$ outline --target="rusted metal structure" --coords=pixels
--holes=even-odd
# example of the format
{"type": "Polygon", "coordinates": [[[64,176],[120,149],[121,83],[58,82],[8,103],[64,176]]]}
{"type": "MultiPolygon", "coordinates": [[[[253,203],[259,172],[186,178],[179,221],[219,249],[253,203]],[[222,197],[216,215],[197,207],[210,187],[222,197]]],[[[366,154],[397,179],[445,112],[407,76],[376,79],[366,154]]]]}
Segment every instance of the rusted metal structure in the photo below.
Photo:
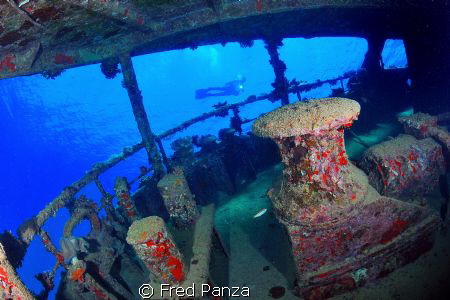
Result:
{"type": "Polygon", "coordinates": [[[416,198],[417,200],[427,193],[436,189],[439,181],[439,177],[446,173],[445,160],[442,147],[431,138],[419,140],[409,135],[400,135],[394,139],[383,142],[368,149],[364,154],[360,165],[369,177],[369,182],[380,194],[398,199],[410,200],[416,198]]]}
{"type": "Polygon", "coordinates": [[[297,270],[299,291],[305,299],[324,299],[355,288],[369,281],[383,276],[403,265],[410,262],[431,248],[435,231],[439,222],[437,214],[429,209],[381,196],[368,183],[367,175],[350,163],[346,154],[343,137],[344,129],[351,126],[354,120],[358,118],[360,107],[356,101],[343,98],[330,98],[299,102],[281,107],[259,118],[253,125],[253,133],[274,139],[279,147],[284,169],[281,177],[268,192],[278,219],[287,229],[297,270]]]}
{"type": "Polygon", "coordinates": [[[450,136],[447,130],[438,125],[443,122],[448,122],[450,119],[450,113],[444,113],[436,116],[432,116],[428,114],[420,113],[413,114],[415,115],[404,117],[399,117],[399,122],[403,124],[405,132],[419,139],[427,138],[428,137],[432,137],[440,143],[443,147],[445,151],[450,152],[450,136]]]}
{"type": "MultiPolygon", "coordinates": [[[[121,161],[145,148],[156,178],[161,178],[168,169],[161,143],[162,139],[210,117],[219,116],[230,109],[262,100],[280,100],[287,105],[287,93],[300,93],[302,86],[289,85],[275,49],[282,39],[290,37],[353,36],[366,38],[370,47],[364,63],[369,72],[379,72],[380,46],[386,38],[401,38],[405,41],[414,97],[419,107],[429,93],[436,99],[446,99],[450,94],[449,19],[449,4],[444,0],[429,2],[417,0],[402,1],[372,0],[201,0],[176,1],[112,0],[64,0],[60,1],[40,0],[0,0],[0,79],[41,73],[51,77],[64,69],[108,61],[120,63],[124,78],[124,86],[127,90],[142,140],[104,162],[95,164],[84,176],[66,188],[31,220],[25,221],[18,231],[19,238],[9,242],[24,250],[37,234],[49,252],[55,254],[56,262],[52,271],[38,274],[47,292],[52,288],[55,270],[60,266],[71,272],[71,276],[98,297],[117,297],[108,294],[98,283],[92,270],[86,270],[83,262],[75,263],[70,269],[42,227],[50,217],[63,207],[73,208],[71,222],[67,227],[67,233],[82,219],[90,219],[94,234],[102,235],[105,228],[97,219],[98,208],[85,199],[75,197],[86,185],[94,181],[102,195],[102,204],[110,223],[125,221],[117,216],[112,205],[113,195],[106,192],[99,180],[100,175],[121,161]],[[130,57],[161,51],[219,43],[236,42],[247,45],[256,39],[265,39],[276,75],[273,92],[251,97],[239,103],[228,105],[197,117],[158,135],[153,133],[142,100],[130,57]]],[[[0,282],[10,286],[8,292],[16,292],[27,299],[32,297],[14,273],[18,263],[23,257],[13,258],[2,249],[0,275],[0,282]]],[[[393,235],[405,226],[393,220],[393,235]]],[[[102,255],[115,258],[118,254],[104,248],[102,255]]],[[[118,286],[105,274],[101,279],[118,286]]],[[[99,264],[102,269],[109,270],[112,266],[99,264]]],[[[128,296],[124,290],[121,295],[128,296]]],[[[312,84],[318,86],[321,82],[312,84]]]]}
{"type": "Polygon", "coordinates": [[[187,180],[181,167],[176,167],[172,173],[166,175],[159,181],[157,185],[164,202],[166,208],[175,225],[181,228],[189,228],[190,225],[195,224],[196,219],[198,216],[198,212],[194,198],[189,188],[187,180]]]}
{"type": "MultiPolygon", "coordinates": [[[[36,0],[25,1],[1,0],[0,5],[0,36],[1,56],[0,78],[6,78],[101,62],[125,52],[135,55],[202,45],[238,41],[244,42],[273,36],[286,37],[343,36],[380,37],[372,39],[405,38],[411,69],[419,81],[423,69],[427,67],[421,57],[426,47],[441,36],[443,41],[448,42],[448,2],[443,0],[429,2],[417,0],[406,1],[366,0],[361,1],[343,0],[278,0],[191,0],[187,1],[91,0],[87,1],[69,0],[60,1],[36,0]]],[[[439,55],[444,48],[435,44],[428,56],[430,65],[447,58],[439,55]]],[[[448,72],[448,64],[443,64],[441,72],[448,72]]]]}
{"type": "Polygon", "coordinates": [[[154,275],[163,283],[170,283],[174,285],[183,281],[186,273],[186,269],[183,256],[177,247],[173,238],[167,228],[163,219],[157,216],[151,216],[134,222],[130,227],[127,234],[127,243],[132,246],[147,268],[152,270],[154,275]]]}

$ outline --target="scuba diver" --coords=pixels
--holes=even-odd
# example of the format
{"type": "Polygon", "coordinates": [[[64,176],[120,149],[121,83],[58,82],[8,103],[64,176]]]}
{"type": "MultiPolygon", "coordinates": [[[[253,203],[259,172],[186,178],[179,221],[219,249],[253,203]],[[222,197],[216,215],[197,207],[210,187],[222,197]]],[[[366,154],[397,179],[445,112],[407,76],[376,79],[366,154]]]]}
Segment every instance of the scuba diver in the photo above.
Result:
{"type": "Polygon", "coordinates": [[[245,77],[239,76],[238,75],[238,79],[225,83],[225,85],[221,87],[211,87],[204,89],[200,89],[196,90],[196,96],[195,94],[196,99],[202,99],[207,97],[220,96],[237,96],[243,91],[244,87],[243,85],[246,80],[245,77]]]}

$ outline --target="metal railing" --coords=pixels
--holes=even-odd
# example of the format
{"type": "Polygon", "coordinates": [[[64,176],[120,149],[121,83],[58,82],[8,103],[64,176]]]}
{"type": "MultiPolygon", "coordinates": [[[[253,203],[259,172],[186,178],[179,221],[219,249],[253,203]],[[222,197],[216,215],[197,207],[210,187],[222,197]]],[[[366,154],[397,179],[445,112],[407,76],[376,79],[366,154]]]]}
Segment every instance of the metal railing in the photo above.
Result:
{"type": "MultiPolygon", "coordinates": [[[[41,273],[37,275],[44,279],[54,275],[59,266],[67,269],[64,258],[51,240],[47,232],[42,229],[43,226],[50,217],[55,215],[61,208],[70,205],[76,194],[93,181],[102,195],[101,208],[82,207],[87,211],[79,217],[90,219],[91,223],[94,223],[95,216],[100,209],[104,208],[106,212],[113,210],[112,199],[116,196],[107,192],[100,181],[99,176],[120,162],[133,155],[144,148],[144,143],[141,142],[129,147],[126,147],[118,154],[113,155],[105,161],[94,164],[82,177],[65,188],[58,196],[48,203],[44,209],[31,219],[22,223],[18,230],[19,242],[27,248],[37,233],[46,249],[55,256],[56,262],[52,270],[53,271],[41,273]]],[[[197,123],[212,117],[222,117],[226,115],[229,110],[259,101],[266,100],[275,101],[273,93],[269,93],[258,96],[252,95],[245,100],[234,104],[225,104],[216,109],[202,114],[164,132],[155,137],[161,152],[167,161],[161,140],[169,137],[197,123]]],[[[300,92],[307,91],[317,88],[327,83],[336,83],[340,81],[343,88],[342,80],[349,78],[354,74],[344,74],[344,75],[334,79],[325,80],[301,85],[295,81],[291,82],[287,92],[297,94],[299,100],[301,100],[300,92]]],[[[130,181],[135,182],[153,170],[149,169],[145,173],[141,173],[138,177],[130,181]]],[[[30,294],[24,285],[21,283],[15,286],[25,287],[23,294],[30,294]]],[[[70,219],[66,222],[65,227],[70,227],[68,224],[74,216],[72,214],[70,219]]]]}

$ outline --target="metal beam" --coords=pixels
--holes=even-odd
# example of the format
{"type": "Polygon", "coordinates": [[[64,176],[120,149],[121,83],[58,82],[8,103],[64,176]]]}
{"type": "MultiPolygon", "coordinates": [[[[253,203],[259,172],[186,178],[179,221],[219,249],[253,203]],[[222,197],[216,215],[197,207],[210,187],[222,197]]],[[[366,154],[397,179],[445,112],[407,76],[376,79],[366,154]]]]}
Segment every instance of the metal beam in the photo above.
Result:
{"type": "Polygon", "coordinates": [[[374,31],[381,32],[387,38],[396,38],[403,37],[405,33],[420,34],[430,18],[445,18],[447,9],[443,4],[433,3],[421,4],[420,0],[410,0],[407,4],[383,0],[290,0],[268,1],[250,0],[246,1],[196,0],[171,4],[170,9],[150,3],[142,7],[136,6],[132,1],[102,0],[83,1],[79,0],[65,0],[60,2],[48,1],[29,1],[19,7],[41,23],[47,30],[30,25],[6,2],[0,4],[0,79],[58,70],[96,63],[117,56],[121,53],[129,52],[132,56],[162,51],[220,43],[264,38],[269,35],[281,35],[285,37],[348,36],[358,36],[363,37],[374,31]],[[88,40],[82,41],[76,36],[86,36],[88,40]],[[118,31],[110,35],[114,28],[118,31]],[[92,25],[87,28],[84,24],[92,25]]]}
{"type": "Polygon", "coordinates": [[[131,59],[130,54],[124,54],[119,57],[122,72],[124,80],[124,86],[127,90],[130,100],[134,116],[147,153],[149,162],[152,166],[154,170],[154,174],[159,180],[165,173],[165,172],[161,156],[158,150],[154,135],[151,129],[143,103],[143,98],[138,86],[138,84],[131,59]]]}
{"type": "Polygon", "coordinates": [[[272,93],[273,100],[277,100],[280,99],[283,106],[289,104],[288,91],[289,83],[285,75],[286,68],[286,64],[280,59],[278,51],[278,47],[282,46],[282,38],[274,37],[270,37],[265,40],[265,46],[267,50],[270,57],[269,61],[272,66],[274,70],[275,76],[275,80],[272,84],[274,89],[272,93]]]}

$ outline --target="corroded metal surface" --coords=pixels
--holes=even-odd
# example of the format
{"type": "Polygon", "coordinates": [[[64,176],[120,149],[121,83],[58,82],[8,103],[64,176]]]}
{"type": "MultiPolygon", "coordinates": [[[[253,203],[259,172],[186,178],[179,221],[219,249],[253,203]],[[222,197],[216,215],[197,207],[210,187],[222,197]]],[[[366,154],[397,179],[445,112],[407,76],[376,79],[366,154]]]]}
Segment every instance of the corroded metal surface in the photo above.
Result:
{"type": "Polygon", "coordinates": [[[359,114],[360,106],[356,101],[343,98],[325,98],[290,104],[275,110],[259,118],[253,125],[253,132],[258,135],[271,137],[278,144],[284,168],[281,182],[269,190],[269,197],[272,201],[278,217],[289,223],[307,222],[322,214],[335,218],[334,213],[340,214],[364,197],[366,188],[355,179],[350,168],[344,145],[344,128],[350,127],[359,114]]]}
{"type": "Polygon", "coordinates": [[[146,150],[149,162],[151,164],[154,171],[154,176],[161,178],[165,173],[161,155],[158,150],[155,137],[150,127],[150,124],[144,107],[142,94],[139,88],[131,58],[129,55],[121,55],[119,59],[124,80],[123,81],[123,85],[126,89],[128,93],[134,116],[146,150]]]}
{"type": "Polygon", "coordinates": [[[0,295],[1,299],[18,299],[31,300],[36,299],[22,282],[18,276],[15,269],[11,264],[9,260],[2,244],[0,242],[0,295]]]}
{"type": "Polygon", "coordinates": [[[445,173],[445,160],[441,146],[431,138],[419,140],[409,135],[400,135],[394,139],[389,140],[373,146],[366,151],[360,164],[363,169],[368,175],[370,184],[377,189],[380,194],[391,197],[404,200],[411,200],[415,197],[420,197],[429,192],[433,191],[436,187],[439,181],[439,177],[445,173]]]}
{"type": "Polygon", "coordinates": [[[343,136],[343,129],[350,126],[359,113],[359,106],[351,113],[348,108],[353,101],[345,98],[339,106],[331,98],[327,100],[310,100],[309,104],[296,105],[292,104],[284,106],[260,118],[254,123],[253,130],[257,134],[269,136],[277,142],[284,166],[282,177],[268,192],[278,219],[286,227],[291,243],[292,251],[297,270],[299,293],[306,299],[326,299],[344,291],[353,289],[387,274],[399,267],[412,261],[431,247],[439,219],[430,209],[400,201],[392,198],[382,197],[369,185],[366,174],[349,162],[345,150],[343,136]],[[323,112],[322,116],[316,112],[323,112]]]}
{"type": "Polygon", "coordinates": [[[446,5],[444,0],[425,4],[421,1],[347,0],[335,0],[329,1],[319,0],[244,0],[240,1],[225,0],[153,1],[129,0],[70,0],[60,1],[38,0],[0,0],[0,79],[99,62],[126,52],[132,52],[133,55],[186,47],[194,47],[198,45],[259,38],[269,34],[298,35],[307,34],[311,35],[340,34],[364,35],[369,28],[386,29],[391,34],[400,34],[407,26],[397,20],[399,15],[408,15],[411,20],[424,13],[446,5]],[[347,18],[352,14],[356,14],[360,18],[347,18]],[[355,7],[362,11],[354,11],[355,7]]]}
{"type": "MultiPolygon", "coordinates": [[[[303,274],[304,281],[300,284],[300,292],[305,299],[324,299],[347,290],[351,290],[361,286],[368,282],[385,276],[394,270],[412,261],[431,248],[438,223],[438,219],[434,214],[423,218],[427,214],[422,211],[418,216],[412,220],[394,219],[391,226],[382,235],[380,240],[371,240],[371,244],[380,243],[371,247],[367,244],[360,248],[355,254],[340,262],[303,274]]],[[[375,232],[370,226],[376,225],[364,222],[357,225],[358,230],[350,229],[361,235],[357,238],[349,233],[334,236],[337,249],[343,249],[350,244],[355,244],[352,239],[365,239],[375,232]]],[[[372,203],[365,210],[366,216],[379,211],[386,211],[399,205],[405,207],[408,212],[405,214],[410,214],[412,206],[389,198],[381,198],[372,203]]],[[[361,216],[362,221],[365,216],[361,216]]]]}
{"type": "Polygon", "coordinates": [[[95,164],[83,177],[67,187],[43,209],[36,216],[29,220],[24,221],[18,230],[18,235],[21,241],[28,245],[31,243],[35,235],[51,216],[55,215],[60,209],[68,204],[72,199],[74,195],[87,185],[96,179],[99,175],[126,158],[134,154],[138,151],[143,148],[143,144],[139,143],[131,147],[125,147],[120,154],[111,156],[107,161],[95,164]]]}
{"type": "Polygon", "coordinates": [[[427,137],[431,137],[437,141],[446,149],[443,150],[449,152],[450,148],[450,134],[446,128],[438,125],[441,122],[447,122],[450,118],[448,113],[444,113],[437,116],[432,116],[428,114],[424,113],[416,113],[411,116],[399,117],[399,122],[403,124],[406,133],[412,135],[418,139],[422,139],[427,137]]]}
{"type": "Polygon", "coordinates": [[[165,224],[164,220],[157,216],[152,216],[140,220],[134,221],[128,230],[127,241],[134,249],[137,255],[143,262],[147,268],[156,279],[163,283],[177,284],[184,280],[186,272],[186,266],[183,261],[183,256],[174,241],[174,239],[165,224]]]}
{"type": "Polygon", "coordinates": [[[178,167],[173,171],[175,172],[166,175],[160,180],[157,186],[163,199],[168,212],[176,226],[180,228],[189,228],[195,222],[198,217],[198,210],[193,195],[190,190],[182,168],[178,167]]]}
{"type": "Polygon", "coordinates": [[[140,218],[140,217],[136,208],[134,200],[131,196],[130,190],[130,186],[127,181],[126,177],[116,177],[115,182],[114,188],[117,199],[119,200],[118,205],[124,210],[125,216],[128,220],[130,224],[134,221],[140,218]]]}

